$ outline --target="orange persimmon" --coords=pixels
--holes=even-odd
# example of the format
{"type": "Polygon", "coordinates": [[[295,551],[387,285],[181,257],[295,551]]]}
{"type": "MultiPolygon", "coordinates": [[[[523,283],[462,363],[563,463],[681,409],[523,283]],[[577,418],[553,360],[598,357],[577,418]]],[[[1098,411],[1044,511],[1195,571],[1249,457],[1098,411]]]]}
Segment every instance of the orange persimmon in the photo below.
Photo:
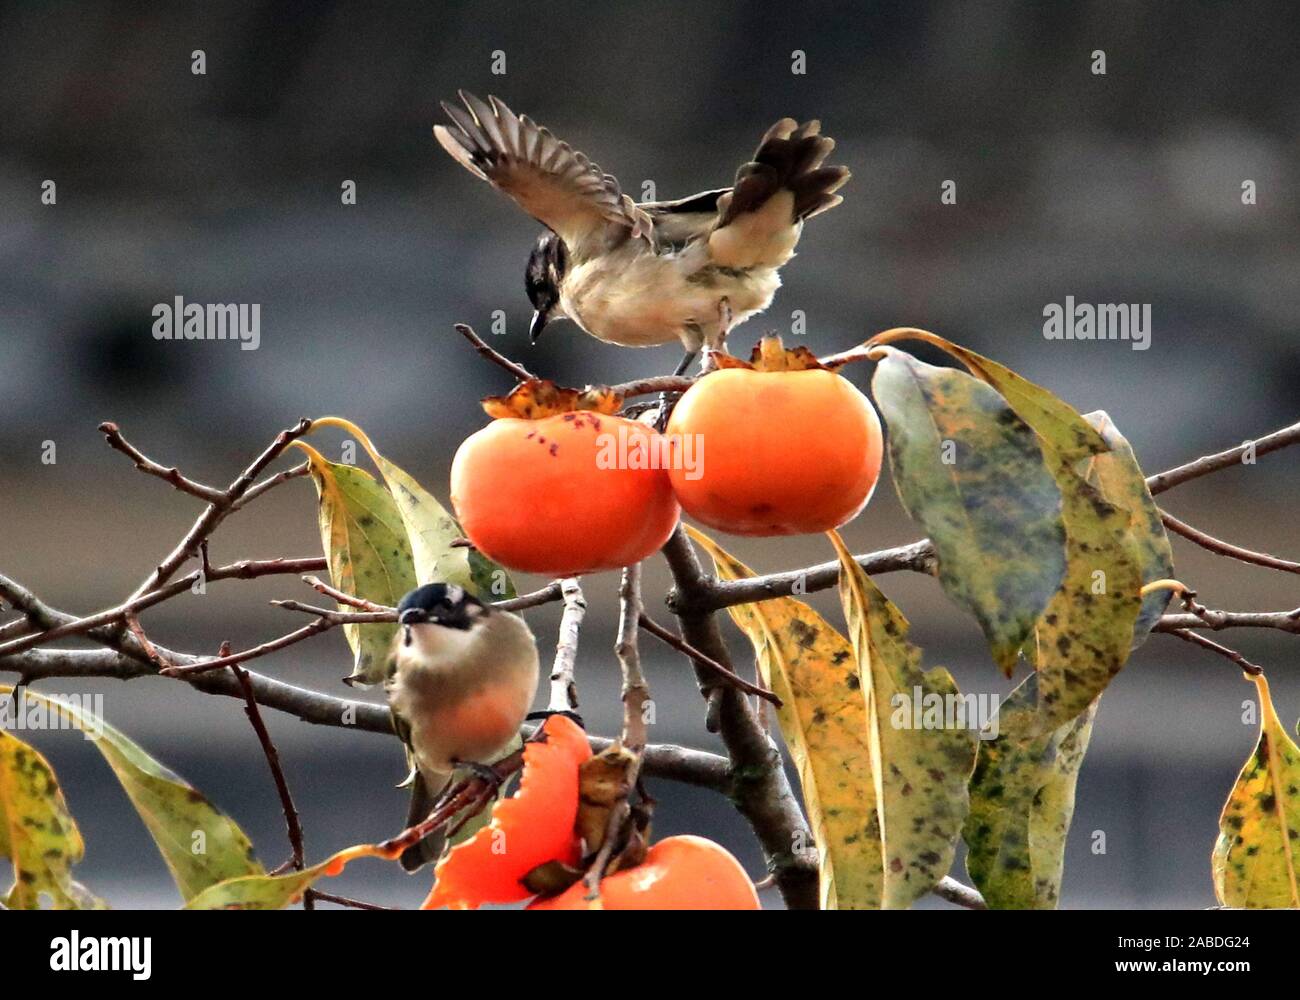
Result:
{"type": "Polygon", "coordinates": [[[550,383],[538,381],[522,384],[508,397],[485,400],[485,409],[497,419],[462,443],[452,463],[451,499],[464,534],[483,554],[510,569],[562,577],[632,565],[663,546],[678,521],[679,511],[665,468],[668,454],[661,435],[644,424],[612,415],[622,401],[607,394],[558,389],[550,383]]]}
{"type": "Polygon", "coordinates": [[[536,900],[527,907],[531,910],[761,910],[753,883],[733,855],[712,840],[692,835],[681,835],[664,839],[651,846],[641,864],[605,877],[601,882],[599,897],[591,901],[585,900],[586,888],[581,880],[555,897],[536,900]]]}
{"type": "Polygon", "coordinates": [[[693,468],[672,461],[669,475],[682,510],[705,525],[738,535],[763,536],[815,533],[839,527],[857,515],[868,501],[878,479],[882,460],[882,430],[876,411],[866,396],[838,373],[821,365],[804,350],[784,351],[775,337],[756,348],[753,365],[724,356],[723,367],[700,378],[679,400],[666,427],[668,440],[678,443],[691,435],[699,463],[693,468]]]}
{"type": "Polygon", "coordinates": [[[473,837],[451,848],[435,867],[436,882],[422,908],[474,909],[485,903],[506,903],[524,900],[533,894],[520,881],[536,867],[555,860],[572,866],[579,861],[580,845],[574,830],[578,807],[579,766],[592,755],[585,732],[569,718],[557,715],[549,717],[541,726],[546,739],[535,739],[525,743],[523,767],[517,790],[494,805],[490,823],[477,831],[473,837]]]}

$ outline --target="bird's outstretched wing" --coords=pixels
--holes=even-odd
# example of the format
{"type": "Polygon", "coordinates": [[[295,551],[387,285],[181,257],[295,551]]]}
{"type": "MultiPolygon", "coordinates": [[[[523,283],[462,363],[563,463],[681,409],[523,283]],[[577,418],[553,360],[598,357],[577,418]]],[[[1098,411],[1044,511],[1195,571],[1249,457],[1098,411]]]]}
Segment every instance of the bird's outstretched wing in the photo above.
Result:
{"type": "Polygon", "coordinates": [[[493,96],[486,102],[461,90],[463,108],[443,102],[442,106],[454,124],[434,126],[434,134],[444,149],[464,167],[511,197],[522,209],[558,234],[571,249],[594,235],[627,235],[652,239],[653,220],[622,191],[615,177],[604,173],[584,155],[523,115],[517,116],[493,96]]]}
{"type": "Polygon", "coordinates": [[[734,187],[717,199],[718,222],[709,237],[710,256],[717,265],[730,267],[781,266],[791,257],[801,231],[803,221],[839,204],[844,199],[835,192],[851,177],[847,167],[821,165],[834,147],[834,140],[820,134],[820,122],[813,120],[801,125],[787,117],[773,125],[763,137],[751,161],[738,170],[734,187]]]}

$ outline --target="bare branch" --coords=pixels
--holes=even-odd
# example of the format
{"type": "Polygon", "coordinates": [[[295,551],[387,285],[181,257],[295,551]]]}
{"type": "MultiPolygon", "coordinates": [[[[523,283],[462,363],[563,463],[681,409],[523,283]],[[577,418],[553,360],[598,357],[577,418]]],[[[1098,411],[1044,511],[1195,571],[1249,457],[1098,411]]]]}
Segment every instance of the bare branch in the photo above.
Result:
{"type": "Polygon", "coordinates": [[[231,504],[230,508],[231,512],[241,509],[271,489],[289,480],[308,475],[311,463],[305,462],[290,469],[275,474],[250,487],[243,496],[231,504]]]}
{"type": "Polygon", "coordinates": [[[551,711],[575,711],[580,707],[574,673],[580,631],[587,607],[579,581],[575,578],[568,578],[560,582],[564,605],[557,642],[554,662],[550,676],[550,694],[547,705],[551,711]]]}
{"type": "MultiPolygon", "coordinates": [[[[810,910],[818,907],[818,866],[795,846],[814,842],[796,796],[788,781],[779,753],[762,728],[752,705],[741,691],[718,683],[715,673],[696,663],[697,681],[709,704],[708,713],[727,750],[732,769],[731,800],[750,823],[764,851],[768,870],[774,877],[787,907],[810,910]]],[[[709,582],[683,529],[679,526],[662,550],[686,607],[691,608],[709,582]]],[[[715,618],[710,612],[677,610],[683,640],[713,659],[729,667],[730,659],[715,618]]]]}
{"type": "Polygon", "coordinates": [[[280,432],[272,442],[230,485],[219,498],[211,501],[184,537],[132,594],[131,600],[165,584],[186,560],[197,555],[201,545],[232,510],[237,502],[248,492],[264,469],[281,454],[291,441],[301,437],[311,429],[311,421],[304,418],[292,427],[280,432]]]}
{"type": "Polygon", "coordinates": [[[1206,638],[1188,629],[1170,629],[1168,633],[1190,643],[1200,646],[1228,659],[1239,666],[1245,672],[1253,676],[1263,674],[1262,668],[1246,660],[1244,656],[1236,651],[1206,638]]]}
{"type": "Polygon", "coordinates": [[[1263,455],[1300,442],[1300,423],[1296,423],[1255,440],[1213,455],[1205,456],[1185,464],[1149,477],[1147,483],[1150,492],[1154,495],[1191,480],[1242,463],[1242,459],[1252,448],[1255,456],[1263,455]]]}
{"type": "Polygon", "coordinates": [[[1210,551],[1242,562],[1293,573],[1300,573],[1300,563],[1289,561],[1264,553],[1256,552],[1233,545],[1199,530],[1162,510],[1160,514],[1163,524],[1169,529],[1210,551]]]}
{"type": "Polygon", "coordinates": [[[468,341],[480,355],[507,371],[517,380],[522,382],[537,378],[522,366],[499,353],[479,337],[469,325],[461,323],[456,323],[453,328],[468,341]]]}
{"type": "Polygon", "coordinates": [[[1183,629],[1210,629],[1216,631],[1231,628],[1270,628],[1300,635],[1300,608],[1289,611],[1275,612],[1245,612],[1208,610],[1208,616],[1194,613],[1166,614],[1153,627],[1154,632],[1171,632],[1183,629]]]}
{"type": "Polygon", "coordinates": [[[155,476],[169,483],[175,488],[211,503],[217,503],[224,500],[224,491],[187,478],[175,467],[166,467],[150,459],[123,438],[117,423],[103,421],[98,428],[103,433],[109,446],[130,458],[137,469],[147,474],[155,476]]]}
{"type": "MultiPolygon", "coordinates": [[[[688,611],[697,613],[717,610],[739,604],[823,590],[838,585],[839,561],[831,561],[786,572],[761,575],[734,581],[722,581],[705,575],[688,598],[679,585],[670,593],[666,602],[674,612],[688,611]]],[[[875,575],[904,570],[933,574],[936,568],[934,549],[929,541],[924,539],[905,545],[853,557],[867,573],[875,575]]]]}
{"type": "Polygon", "coordinates": [[[639,626],[668,645],[722,677],[732,686],[766,700],[778,708],[782,706],[782,701],[772,692],[748,681],[687,643],[669,630],[660,625],[643,612],[639,619],[639,626]]]}
{"type": "Polygon", "coordinates": [[[158,672],[163,676],[177,678],[187,678],[223,667],[230,666],[263,656],[294,644],[334,627],[338,623],[326,615],[321,615],[305,626],[293,632],[254,647],[239,652],[182,665],[174,665],[165,667],[158,672]]]}
{"type": "MultiPolygon", "coordinates": [[[[232,666],[231,671],[239,683],[245,702],[245,712],[257,736],[272,774],[285,818],[287,834],[292,850],[291,864],[293,869],[301,871],[305,865],[304,839],[300,820],[280,762],[278,752],[261,716],[252,682],[247,672],[237,666],[232,666]]],[[[222,644],[220,655],[224,656],[229,654],[229,642],[222,644]]]]}
{"type": "MultiPolygon", "coordinates": [[[[642,613],[640,586],[640,563],[624,568],[619,592],[620,614],[615,650],[622,672],[622,701],[624,706],[623,743],[632,752],[639,755],[647,743],[647,727],[644,710],[649,698],[649,690],[641,669],[637,639],[639,619],[642,613]]],[[[633,772],[628,781],[634,781],[636,776],[633,772]]]]}
{"type": "MultiPolygon", "coordinates": [[[[187,591],[201,578],[206,582],[227,579],[251,579],[267,575],[294,574],[325,568],[325,559],[317,557],[297,559],[244,560],[221,567],[209,567],[204,577],[196,570],[157,589],[120,605],[82,618],[72,619],[54,627],[42,629],[17,641],[0,644],[0,657],[11,654],[69,636],[91,632],[120,623],[144,610],[187,591]]],[[[0,575],[0,581],[17,588],[17,583],[0,575]]]]}

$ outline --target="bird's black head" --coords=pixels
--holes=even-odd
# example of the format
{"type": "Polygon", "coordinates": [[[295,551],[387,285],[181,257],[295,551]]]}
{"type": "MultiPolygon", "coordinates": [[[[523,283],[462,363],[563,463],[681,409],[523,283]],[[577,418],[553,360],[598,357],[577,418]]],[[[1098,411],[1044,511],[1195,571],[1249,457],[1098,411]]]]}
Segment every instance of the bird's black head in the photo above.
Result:
{"type": "Polygon", "coordinates": [[[529,258],[525,274],[525,283],[527,295],[535,310],[529,333],[530,341],[535,343],[559,303],[559,289],[567,269],[568,261],[567,249],[562,239],[555,233],[548,230],[538,240],[529,258]]]}
{"type": "Polygon", "coordinates": [[[440,583],[430,583],[417,588],[404,596],[398,606],[399,623],[409,625],[431,623],[450,628],[469,629],[476,620],[487,614],[488,610],[483,604],[459,586],[440,583]]]}

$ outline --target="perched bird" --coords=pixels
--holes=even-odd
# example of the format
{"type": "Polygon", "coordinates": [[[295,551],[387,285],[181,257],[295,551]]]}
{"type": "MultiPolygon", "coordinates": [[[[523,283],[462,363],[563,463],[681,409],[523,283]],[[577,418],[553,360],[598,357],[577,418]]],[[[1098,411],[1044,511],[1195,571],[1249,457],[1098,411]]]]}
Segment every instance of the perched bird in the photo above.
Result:
{"type": "MultiPolygon", "coordinates": [[[[522,618],[509,612],[489,608],[458,586],[433,582],[409,592],[398,605],[399,626],[385,683],[395,730],[406,746],[411,770],[412,797],[408,827],[424,821],[459,766],[480,767],[493,760],[517,738],[538,687],[538,651],[533,634],[522,618]]],[[[400,863],[410,872],[439,855],[443,838],[438,833],[404,852],[400,863]]]]}
{"type": "Polygon", "coordinates": [[[517,116],[494,96],[485,101],[461,91],[464,108],[442,103],[453,124],[434,126],[435,135],[443,148],[469,171],[500,189],[548,229],[536,242],[525,272],[526,291],[535,309],[529,336],[534,343],[548,322],[566,316],[600,341],[641,348],[680,340],[687,354],[677,372],[682,373],[702,346],[720,347],[730,327],[767,307],[780,283],[778,269],[792,257],[805,220],[842,202],[836,192],[851,176],[843,166],[821,166],[834,147],[815,119],[801,125],[786,117],[766,131],[751,161],[739,167],[733,187],[706,191],[677,201],[637,203],[623,193],[616,179],[526,116],[517,116]]]}

